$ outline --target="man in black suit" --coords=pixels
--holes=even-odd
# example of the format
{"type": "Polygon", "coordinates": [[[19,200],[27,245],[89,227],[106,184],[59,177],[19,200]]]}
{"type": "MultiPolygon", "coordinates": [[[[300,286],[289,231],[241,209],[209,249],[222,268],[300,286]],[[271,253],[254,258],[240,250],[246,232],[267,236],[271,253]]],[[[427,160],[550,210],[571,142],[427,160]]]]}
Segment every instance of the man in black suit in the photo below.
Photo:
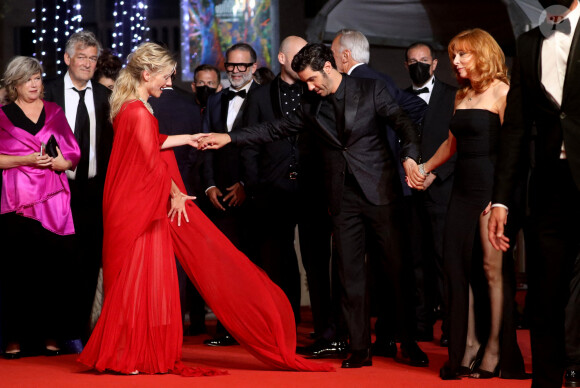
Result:
{"type": "Polygon", "coordinates": [[[580,211],[578,205],[580,201],[580,88],[580,29],[578,23],[580,12],[578,0],[556,1],[540,0],[541,4],[547,8],[547,19],[537,28],[525,33],[518,38],[516,62],[514,66],[503,126],[500,132],[500,150],[496,167],[492,211],[489,223],[489,239],[496,249],[508,250],[509,241],[504,235],[508,207],[520,174],[527,172],[528,144],[534,126],[536,131],[533,150],[535,161],[529,185],[530,226],[526,235],[530,318],[533,371],[532,387],[560,387],[566,368],[566,386],[572,387],[580,384],[580,360],[577,355],[580,345],[578,341],[580,297],[580,250],[578,244],[580,211]]]}
{"type": "MultiPolygon", "coordinates": [[[[325,180],[338,256],[338,270],[343,291],[342,305],[350,337],[351,356],[341,364],[343,368],[356,368],[373,365],[370,350],[370,316],[367,291],[366,238],[379,246],[380,259],[386,270],[396,303],[396,314],[403,317],[402,272],[402,242],[404,238],[400,225],[400,187],[395,166],[398,162],[393,156],[387,144],[385,122],[389,122],[401,137],[405,168],[411,182],[423,182],[424,178],[417,170],[415,160],[419,159],[418,137],[414,126],[393,99],[382,82],[351,77],[338,73],[331,49],[321,44],[308,44],[294,58],[292,68],[307,85],[309,90],[319,94],[302,101],[300,110],[275,122],[264,123],[227,134],[212,134],[200,144],[200,148],[219,148],[231,142],[236,145],[265,143],[297,134],[307,127],[321,138],[326,175],[325,180]]],[[[399,328],[402,338],[402,357],[406,358],[412,353],[421,352],[403,320],[398,320],[399,328]]]]}
{"type": "MultiPolygon", "coordinates": [[[[418,340],[431,341],[433,337],[433,325],[435,321],[435,312],[440,309],[442,316],[442,336],[439,343],[443,346],[447,345],[446,303],[442,270],[443,258],[443,237],[445,220],[453,182],[455,156],[426,178],[425,183],[426,190],[422,191],[413,190],[411,198],[411,213],[410,222],[411,252],[414,266],[417,303],[416,311],[418,340]]],[[[456,88],[441,81],[435,77],[434,72],[437,66],[437,60],[430,45],[419,42],[409,46],[405,53],[405,65],[409,72],[413,85],[406,90],[415,94],[429,104],[420,126],[421,148],[421,158],[426,161],[434,154],[443,141],[447,139],[449,131],[449,124],[453,115],[456,88]]]]}
{"type": "MultiPolygon", "coordinates": [[[[256,146],[243,147],[241,154],[246,172],[245,190],[248,194],[253,212],[252,242],[256,245],[256,262],[285,293],[291,303],[297,323],[300,319],[300,310],[301,288],[298,262],[294,246],[295,229],[297,224],[300,207],[298,201],[298,175],[299,161],[298,140],[295,135],[272,143],[256,146]]],[[[247,106],[244,112],[244,125],[251,125],[267,121],[273,121],[289,114],[299,107],[300,96],[303,92],[299,77],[290,67],[294,55],[308,43],[300,37],[290,36],[281,42],[278,57],[281,67],[281,73],[270,83],[254,90],[248,98],[247,106]]]]}
{"type": "MultiPolygon", "coordinates": [[[[159,124],[159,132],[168,135],[193,134],[201,132],[202,119],[201,108],[196,102],[192,95],[175,88],[164,88],[160,98],[151,97],[148,101],[152,107],[159,124]]],[[[205,321],[205,302],[191,283],[178,260],[176,260],[180,292],[180,297],[182,309],[182,318],[188,310],[191,324],[184,330],[184,334],[195,335],[206,332],[205,321]]],[[[199,164],[197,160],[200,152],[188,146],[182,146],[172,148],[188,195],[199,196],[202,192],[199,180],[199,164]]]]}
{"type": "MultiPolygon", "coordinates": [[[[342,29],[336,34],[331,47],[337,66],[338,71],[360,78],[366,78],[384,81],[388,91],[404,112],[416,123],[420,122],[427,107],[426,103],[415,95],[400,90],[388,75],[377,72],[367,65],[370,58],[369,43],[366,37],[359,31],[348,29],[342,29]]],[[[404,289],[403,293],[406,299],[405,306],[405,313],[408,317],[401,317],[392,313],[394,305],[389,294],[384,293],[383,283],[386,275],[381,272],[380,261],[375,259],[378,247],[369,243],[368,258],[371,268],[373,291],[371,295],[375,297],[378,310],[378,318],[375,325],[376,340],[373,346],[373,354],[378,356],[395,357],[397,353],[397,348],[395,340],[397,336],[396,327],[396,320],[403,320],[414,327],[414,312],[415,296],[413,284],[414,280],[410,260],[406,259],[402,260],[405,279],[402,283],[404,289]]],[[[405,172],[402,165],[398,164],[397,168],[404,199],[399,203],[406,215],[404,217],[406,221],[410,212],[408,203],[411,195],[411,190],[405,181],[405,172]]],[[[389,146],[397,159],[401,156],[401,147],[395,131],[387,127],[386,133],[389,146]]],[[[418,358],[410,360],[412,365],[420,366],[427,361],[427,357],[417,353],[418,358]]],[[[409,255],[409,244],[405,244],[404,254],[409,255]]]]}
{"type": "MultiPolygon", "coordinates": [[[[235,145],[230,145],[222,149],[209,152],[205,154],[202,170],[202,181],[206,195],[211,205],[207,209],[208,216],[236,247],[248,254],[247,238],[245,234],[249,232],[246,226],[248,216],[245,205],[246,195],[244,187],[244,168],[240,155],[241,148],[235,145]]],[[[229,133],[237,131],[241,126],[246,105],[246,97],[249,92],[259,86],[253,81],[253,74],[256,69],[257,55],[253,48],[245,43],[238,43],[227,49],[225,66],[230,87],[209,97],[207,106],[204,112],[202,128],[204,132],[210,132],[229,133]]],[[[209,346],[226,346],[238,343],[219,324],[216,338],[204,342],[209,346]]]]}
{"type": "MultiPolygon", "coordinates": [[[[113,133],[109,118],[109,107],[108,98],[111,90],[96,82],[92,81],[101,47],[93,33],[86,31],[82,31],[72,35],[66,45],[64,60],[68,67],[68,73],[45,86],[45,99],[56,103],[62,107],[81,149],[81,160],[75,171],[67,171],[71,193],[71,205],[76,233],[76,256],[72,261],[68,277],[75,285],[77,290],[75,294],[77,306],[75,311],[71,311],[70,322],[74,331],[68,334],[74,338],[88,339],[87,328],[101,263],[103,226],[102,221],[102,199],[106,172],[113,141],[113,133]]],[[[73,351],[79,351],[83,349],[77,341],[68,345],[73,351]]]]}

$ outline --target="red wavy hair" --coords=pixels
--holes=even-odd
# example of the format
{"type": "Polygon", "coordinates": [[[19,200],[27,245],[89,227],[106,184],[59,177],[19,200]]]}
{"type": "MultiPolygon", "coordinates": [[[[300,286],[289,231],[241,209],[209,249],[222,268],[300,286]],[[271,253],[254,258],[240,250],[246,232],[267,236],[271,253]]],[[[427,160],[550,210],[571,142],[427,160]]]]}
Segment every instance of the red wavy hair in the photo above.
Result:
{"type": "Polygon", "coordinates": [[[460,88],[457,97],[459,100],[463,99],[471,87],[477,93],[485,91],[493,81],[497,79],[509,85],[508,70],[505,61],[505,55],[495,39],[487,32],[479,28],[475,28],[459,32],[450,42],[448,46],[448,52],[451,63],[453,63],[455,52],[462,51],[471,53],[474,59],[471,65],[466,69],[471,79],[465,78],[461,78],[455,67],[454,69],[460,88]]]}

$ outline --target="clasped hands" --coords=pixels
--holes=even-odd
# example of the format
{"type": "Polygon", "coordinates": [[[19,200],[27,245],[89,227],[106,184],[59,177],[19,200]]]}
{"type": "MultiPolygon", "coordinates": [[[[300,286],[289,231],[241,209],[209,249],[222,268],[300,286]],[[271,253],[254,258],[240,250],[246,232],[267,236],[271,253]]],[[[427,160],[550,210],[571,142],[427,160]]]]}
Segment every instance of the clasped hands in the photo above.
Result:
{"type": "Polygon", "coordinates": [[[414,159],[408,158],[403,162],[403,166],[406,174],[405,180],[409,187],[419,190],[424,190],[432,183],[436,176],[430,176],[434,174],[429,174],[425,175],[420,172],[417,164],[414,159]]]}
{"type": "Polygon", "coordinates": [[[59,147],[56,148],[58,154],[56,157],[52,157],[45,153],[36,152],[29,155],[28,158],[29,158],[28,165],[38,168],[50,169],[54,171],[66,171],[72,167],[72,163],[64,158],[59,147]]]}

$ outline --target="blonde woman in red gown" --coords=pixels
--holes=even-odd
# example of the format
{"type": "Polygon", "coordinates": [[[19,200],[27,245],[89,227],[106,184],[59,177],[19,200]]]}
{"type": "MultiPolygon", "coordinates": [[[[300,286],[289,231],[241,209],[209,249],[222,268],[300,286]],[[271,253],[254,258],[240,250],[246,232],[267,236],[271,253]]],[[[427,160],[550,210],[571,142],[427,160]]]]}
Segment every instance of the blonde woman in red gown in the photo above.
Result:
{"type": "Polygon", "coordinates": [[[259,269],[234,247],[220,231],[209,221],[186,195],[171,147],[187,144],[195,146],[200,135],[159,135],[157,121],[146,101],[149,96],[159,97],[164,87],[170,86],[176,63],[167,50],[154,43],[144,43],[130,56],[115,85],[111,99],[111,112],[115,133],[114,144],[107,174],[104,198],[104,245],[103,249],[104,295],[103,311],[79,361],[100,371],[113,371],[125,374],[146,373],[180,373],[186,375],[210,375],[218,372],[202,368],[186,368],[181,363],[182,329],[178,286],[174,256],[178,257],[183,267],[215,314],[233,336],[254,356],[274,368],[285,370],[324,371],[332,370],[331,366],[302,359],[295,354],[296,332],[292,309],[284,293],[259,269]]]}

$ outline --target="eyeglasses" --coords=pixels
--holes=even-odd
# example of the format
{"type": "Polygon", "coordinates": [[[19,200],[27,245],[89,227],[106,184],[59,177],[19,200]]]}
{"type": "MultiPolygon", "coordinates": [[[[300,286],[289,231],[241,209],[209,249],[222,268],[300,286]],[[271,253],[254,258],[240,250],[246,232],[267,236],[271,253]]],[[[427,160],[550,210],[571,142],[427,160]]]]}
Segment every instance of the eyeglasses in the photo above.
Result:
{"type": "Polygon", "coordinates": [[[227,72],[233,72],[235,67],[240,72],[244,72],[255,63],[225,63],[224,65],[227,72]]]}

